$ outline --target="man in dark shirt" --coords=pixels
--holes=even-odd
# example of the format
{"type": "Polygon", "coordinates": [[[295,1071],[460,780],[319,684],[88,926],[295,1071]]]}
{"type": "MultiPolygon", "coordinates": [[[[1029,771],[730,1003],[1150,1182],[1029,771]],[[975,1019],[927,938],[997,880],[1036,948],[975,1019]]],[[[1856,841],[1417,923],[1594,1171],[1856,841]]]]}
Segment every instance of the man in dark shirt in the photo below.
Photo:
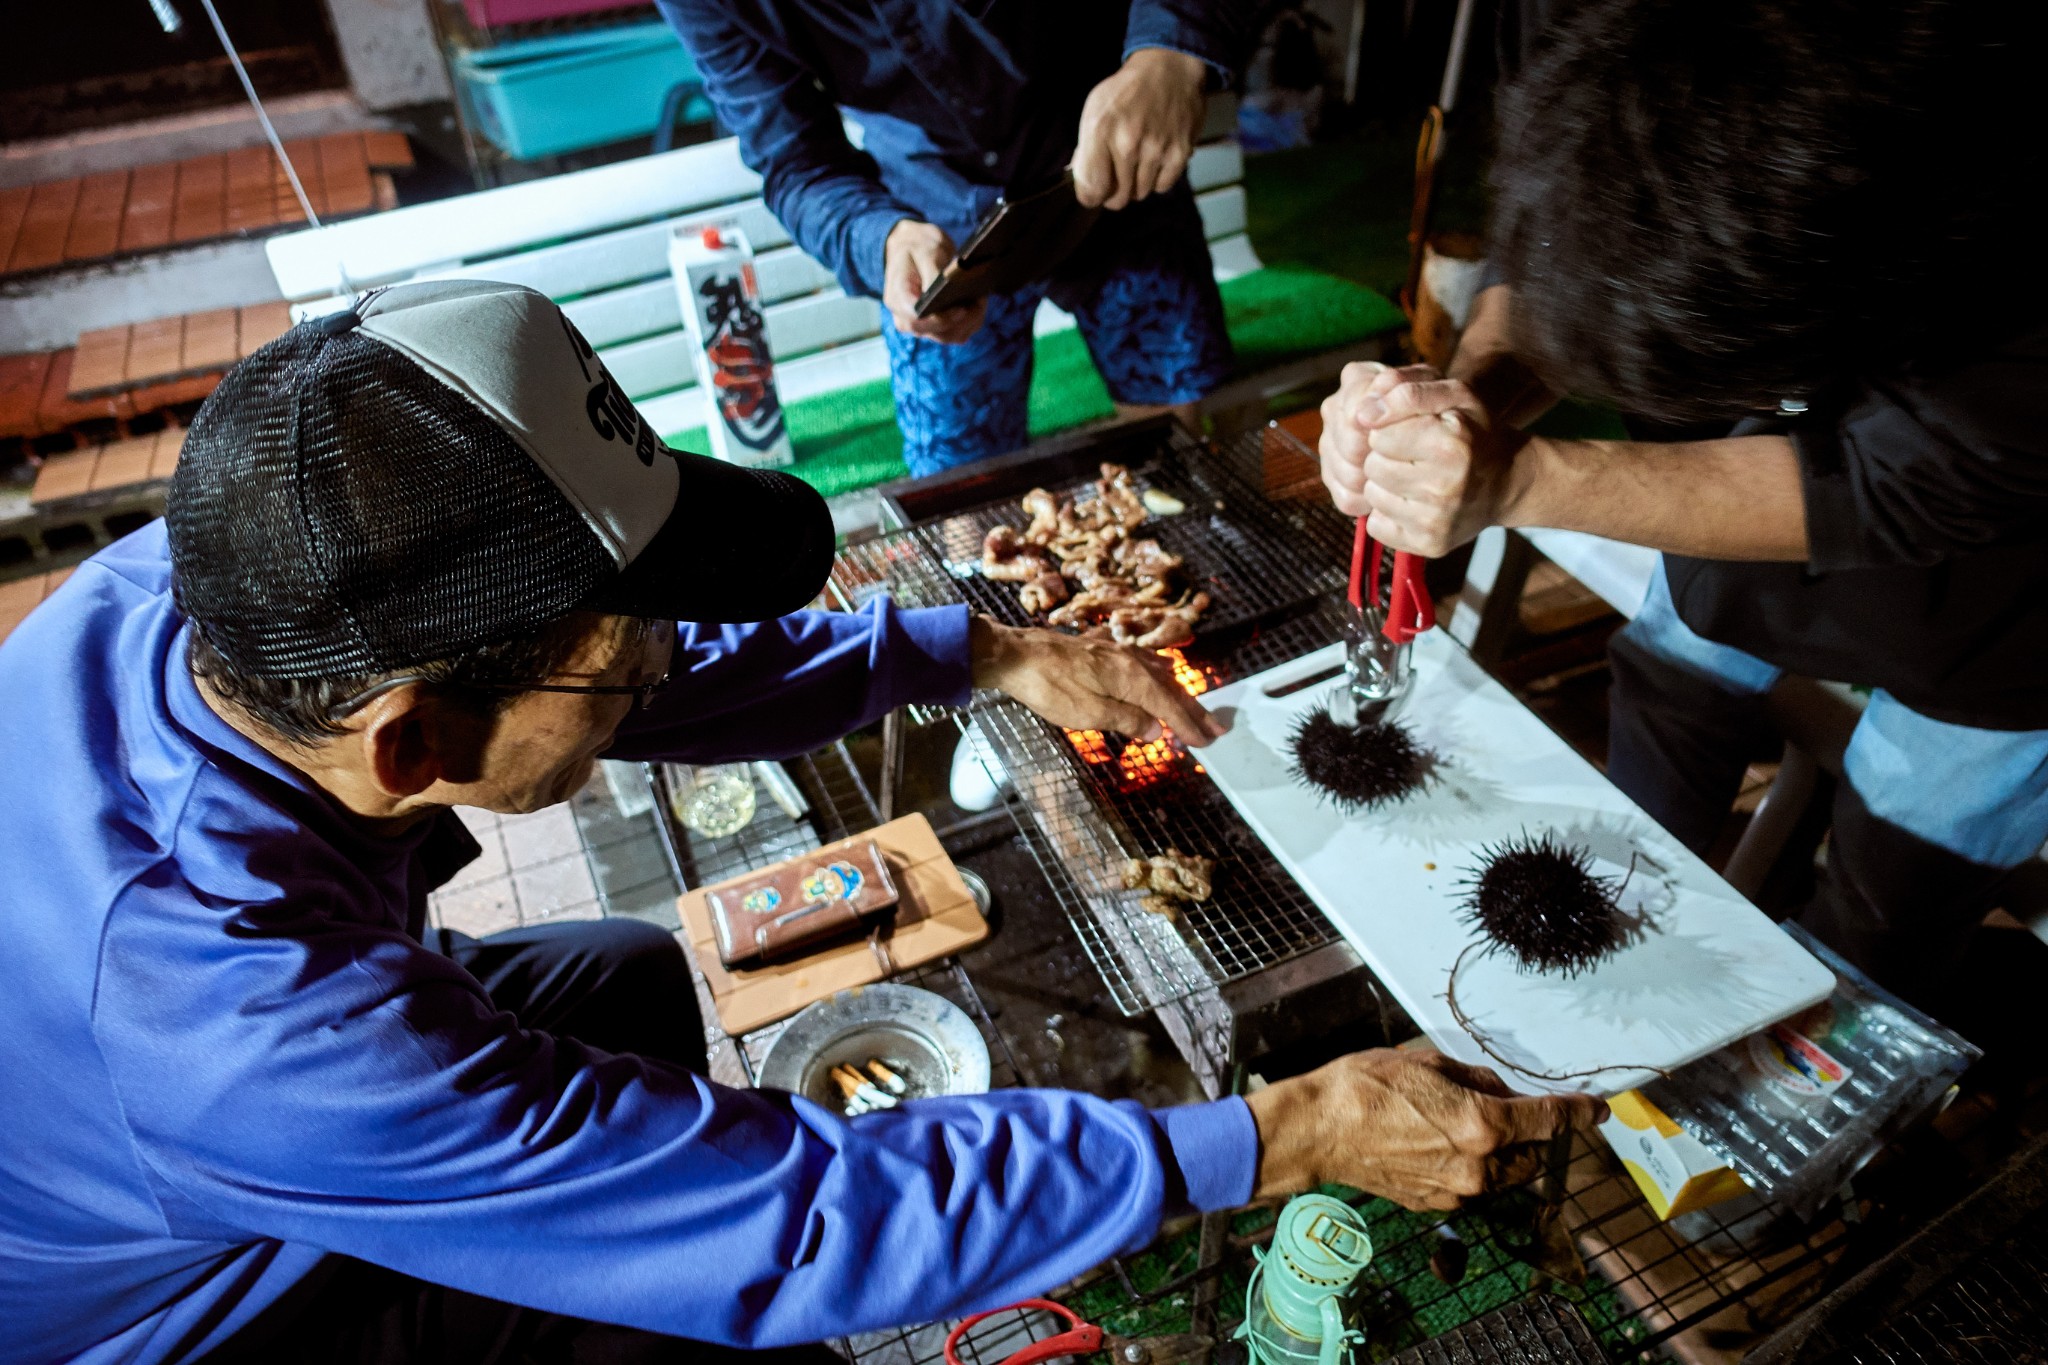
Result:
{"type": "Polygon", "coordinates": [[[1207,395],[1228,376],[1232,357],[1200,219],[1182,175],[1202,119],[1206,89],[1226,87],[1254,41],[1255,6],[1243,0],[1071,0],[962,4],[949,0],[882,0],[867,6],[821,0],[656,0],[694,58],[720,119],[737,134],[745,161],[763,175],[766,203],[804,249],[834,271],[847,293],[880,297],[906,463],[919,475],[1024,446],[1035,313],[1045,297],[1072,312],[1115,401],[1132,407],[1184,407],[1207,395]],[[1110,210],[1051,280],[920,320],[913,303],[1005,190],[1022,195],[1053,182],[1071,163],[1080,202],[1110,210]],[[849,142],[842,114],[859,124],[861,149],[849,142]]]}
{"type": "Polygon", "coordinates": [[[1438,556],[1491,524],[1579,529],[1667,552],[1641,614],[1614,641],[1610,776],[1674,832],[1702,852],[1720,826],[1765,723],[1763,696],[1786,671],[1863,685],[1871,698],[1845,754],[1825,879],[1805,921],[1889,985],[1926,1000],[1952,969],[2004,872],[2038,852],[2048,834],[2048,344],[2030,287],[1954,289],[1960,269],[2034,259],[2039,235],[2021,201],[2042,178],[2042,121],[2022,64],[2039,47],[2033,11],[1932,1],[1748,0],[1706,7],[1671,0],[1592,0],[1547,26],[1522,5],[1523,33],[1540,33],[1502,102],[1490,268],[1501,283],[1483,293],[1450,374],[1357,366],[1325,409],[1324,474],[1336,500],[1396,547],[1438,556]],[[1727,434],[1683,443],[1558,441],[1516,431],[1565,391],[1602,399],[1639,417],[1727,434]]]}

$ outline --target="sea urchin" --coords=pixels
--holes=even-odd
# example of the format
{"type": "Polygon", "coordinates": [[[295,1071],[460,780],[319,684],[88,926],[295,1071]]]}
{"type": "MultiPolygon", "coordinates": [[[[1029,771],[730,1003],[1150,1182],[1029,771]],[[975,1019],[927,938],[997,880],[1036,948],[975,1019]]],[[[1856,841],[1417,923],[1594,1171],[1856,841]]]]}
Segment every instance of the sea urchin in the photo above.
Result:
{"type": "Polygon", "coordinates": [[[1478,928],[1492,946],[1508,951],[1526,968],[1575,977],[1626,945],[1641,928],[1641,919],[1621,911],[1618,898],[1625,883],[1591,873],[1591,856],[1585,849],[1562,843],[1547,833],[1534,837],[1525,834],[1482,850],[1482,865],[1466,883],[1465,918],[1478,928]]]}
{"type": "Polygon", "coordinates": [[[1295,776],[1326,795],[1343,810],[1360,811],[1403,796],[1421,784],[1428,774],[1431,756],[1400,723],[1382,720],[1353,727],[1338,721],[1324,705],[1306,712],[1291,737],[1295,776]]]}

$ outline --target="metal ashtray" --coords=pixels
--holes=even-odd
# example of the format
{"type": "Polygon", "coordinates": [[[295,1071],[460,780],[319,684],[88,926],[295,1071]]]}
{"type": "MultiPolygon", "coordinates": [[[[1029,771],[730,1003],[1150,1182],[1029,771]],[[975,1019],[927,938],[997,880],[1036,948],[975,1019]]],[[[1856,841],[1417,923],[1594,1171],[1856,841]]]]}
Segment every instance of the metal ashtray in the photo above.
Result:
{"type": "Polygon", "coordinates": [[[988,1046],[970,1016],[947,999],[924,989],[882,982],[839,992],[800,1011],[772,1045],[759,1073],[759,1086],[797,1093],[838,1114],[846,1103],[830,1071],[842,1063],[859,1070],[871,1059],[878,1059],[907,1083],[901,1099],[986,1092],[992,1075],[988,1046]]]}

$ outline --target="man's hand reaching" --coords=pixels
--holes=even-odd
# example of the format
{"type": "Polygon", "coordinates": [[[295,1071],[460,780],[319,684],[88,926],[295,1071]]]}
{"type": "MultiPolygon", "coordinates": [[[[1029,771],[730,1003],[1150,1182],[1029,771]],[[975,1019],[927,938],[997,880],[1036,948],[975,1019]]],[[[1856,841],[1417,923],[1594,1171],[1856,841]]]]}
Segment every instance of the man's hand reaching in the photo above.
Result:
{"type": "Polygon", "coordinates": [[[1190,746],[1200,747],[1223,735],[1225,727],[1176,683],[1169,660],[1136,647],[1083,639],[1051,630],[1010,628],[977,616],[970,627],[974,685],[999,689],[1048,720],[1071,729],[1098,729],[1149,739],[1159,736],[1162,721],[1190,746]]]}
{"type": "Polygon", "coordinates": [[[1136,201],[1172,189],[1184,170],[1199,133],[1205,109],[1206,66],[1200,59],[1171,49],[1143,48],[1131,53],[1117,72],[1096,85],[1085,101],[1072,165],[1078,202],[1085,206],[1119,210],[1136,201]]]}
{"type": "Polygon", "coordinates": [[[983,299],[921,318],[915,314],[916,301],[958,252],[946,231],[932,224],[905,219],[894,225],[885,241],[883,302],[899,332],[954,345],[968,340],[984,322],[986,303],[983,299]]]}
{"type": "Polygon", "coordinates": [[[1435,1052],[1382,1049],[1349,1055],[1307,1074],[1278,1082],[1248,1096],[1261,1146],[1254,1194],[1262,1199],[1281,1196],[1333,1181],[1381,1195],[1411,1209],[1450,1210],[1472,1197],[1535,1177],[1551,1138],[1575,1125],[1593,1125],[1605,1116],[1605,1104],[1589,1096],[1518,1096],[1492,1071],[1470,1066],[1435,1052]]]}

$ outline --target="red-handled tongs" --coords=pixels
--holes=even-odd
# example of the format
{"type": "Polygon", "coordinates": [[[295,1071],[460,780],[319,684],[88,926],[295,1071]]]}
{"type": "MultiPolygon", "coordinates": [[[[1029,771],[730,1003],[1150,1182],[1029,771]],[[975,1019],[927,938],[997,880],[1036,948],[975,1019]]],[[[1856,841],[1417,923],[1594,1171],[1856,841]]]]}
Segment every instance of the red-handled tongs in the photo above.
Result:
{"type": "Polygon", "coordinates": [[[1067,1330],[1029,1344],[1005,1358],[999,1365],[1032,1365],[1062,1357],[1080,1357],[1107,1350],[1114,1365],[1172,1365],[1197,1359],[1214,1348],[1213,1338],[1186,1334],[1127,1339],[1106,1333],[1100,1327],[1086,1322],[1068,1307],[1049,1300],[1036,1298],[966,1317],[953,1328],[944,1342],[943,1355],[947,1365],[962,1365],[955,1348],[962,1336],[977,1323],[995,1314],[1020,1310],[1038,1310],[1062,1317],[1069,1325],[1067,1330]]]}
{"type": "Polygon", "coordinates": [[[1384,548],[1367,532],[1367,518],[1357,517],[1349,583],[1350,623],[1347,642],[1346,670],[1349,681],[1345,694],[1354,709],[1354,725],[1390,718],[1404,700],[1411,686],[1410,655],[1413,638],[1435,625],[1434,604],[1424,581],[1423,559],[1407,551],[1394,551],[1386,595],[1382,595],[1384,548]]]}

